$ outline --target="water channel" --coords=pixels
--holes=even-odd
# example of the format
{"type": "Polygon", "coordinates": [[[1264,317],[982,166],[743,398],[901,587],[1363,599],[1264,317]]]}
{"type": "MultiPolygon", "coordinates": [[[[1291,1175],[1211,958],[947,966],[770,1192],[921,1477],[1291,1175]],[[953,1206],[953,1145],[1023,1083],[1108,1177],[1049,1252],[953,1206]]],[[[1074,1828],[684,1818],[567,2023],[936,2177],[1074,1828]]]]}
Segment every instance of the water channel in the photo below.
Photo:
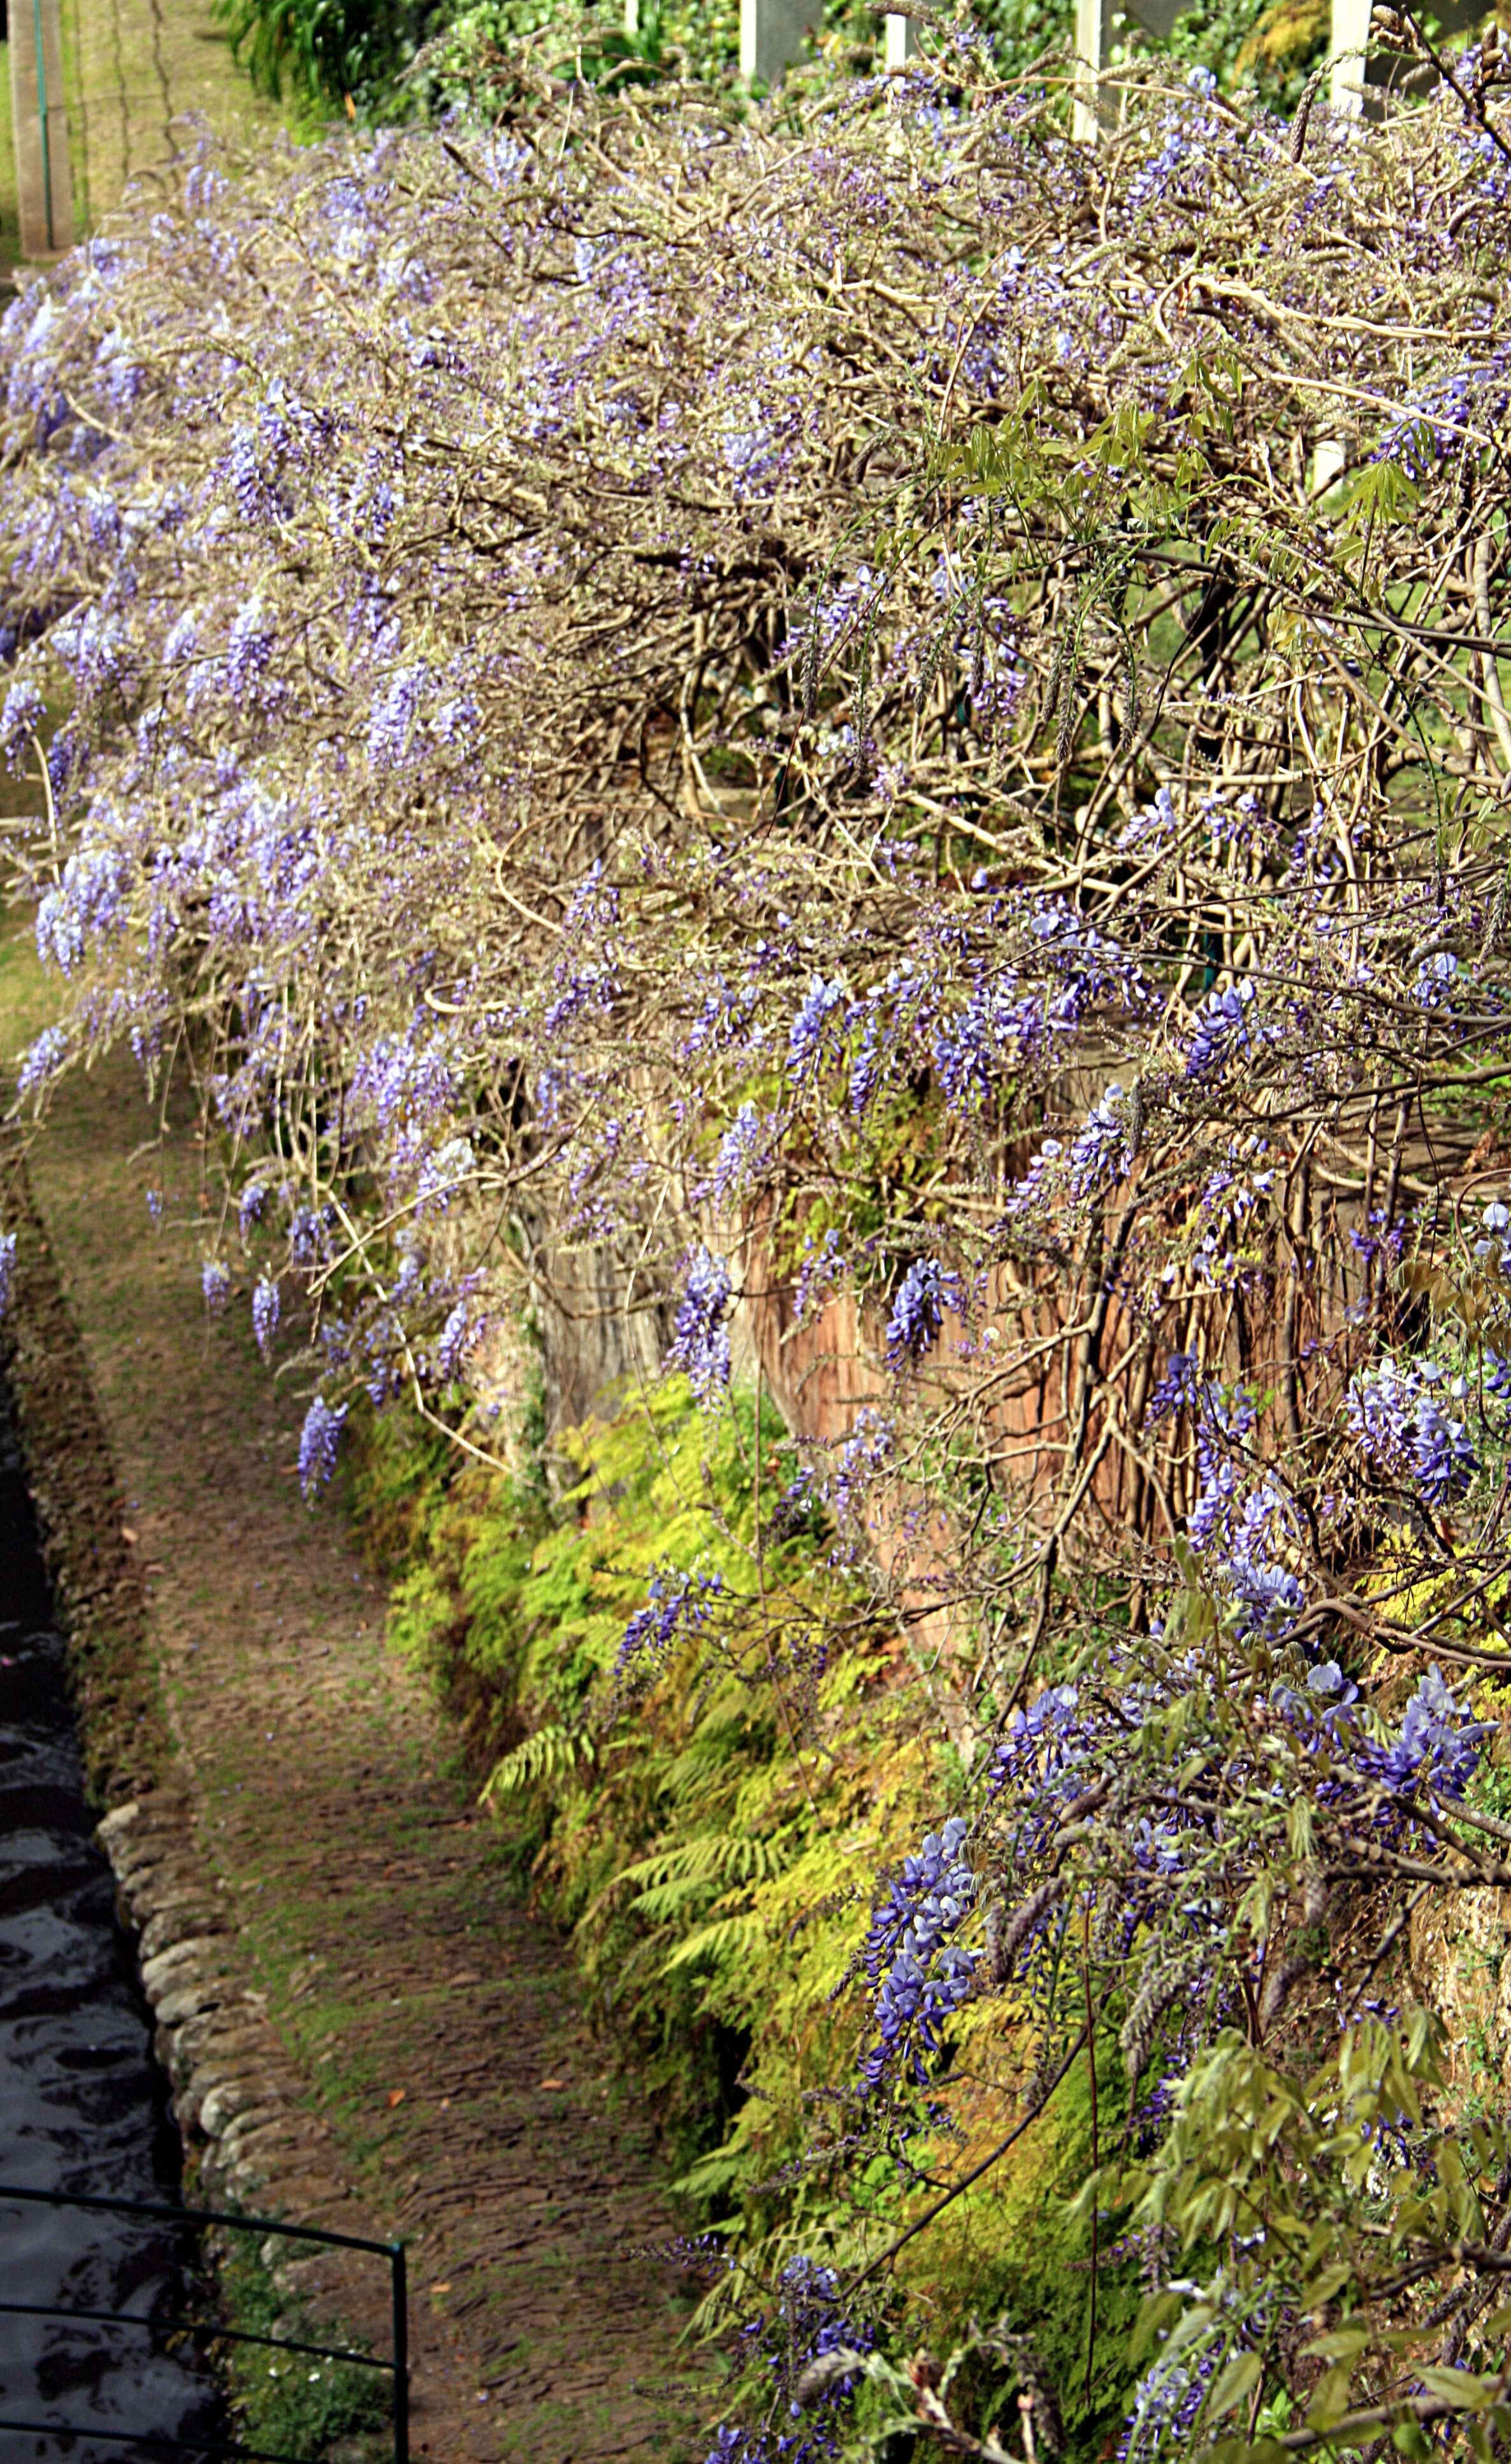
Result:
{"type": "MultiPolygon", "coordinates": [[[[180,2153],[129,1943],[116,1920],[114,1879],[92,1835],[63,1658],[7,1398],[0,1390],[0,2185],[157,2202],[178,2198],[180,2153]]],[[[17,2305],[130,2313],[133,2321],[182,2315],[184,2238],[169,2226],[6,2201],[0,2194],[0,2464],[118,2464],[167,2455],[146,2436],[221,2441],[230,2435],[212,2377],[191,2347],[134,2324],[105,2325],[18,2315],[17,2305]],[[2,2426],[16,2421],[78,2425],[77,2439],[2,2426]]]]}

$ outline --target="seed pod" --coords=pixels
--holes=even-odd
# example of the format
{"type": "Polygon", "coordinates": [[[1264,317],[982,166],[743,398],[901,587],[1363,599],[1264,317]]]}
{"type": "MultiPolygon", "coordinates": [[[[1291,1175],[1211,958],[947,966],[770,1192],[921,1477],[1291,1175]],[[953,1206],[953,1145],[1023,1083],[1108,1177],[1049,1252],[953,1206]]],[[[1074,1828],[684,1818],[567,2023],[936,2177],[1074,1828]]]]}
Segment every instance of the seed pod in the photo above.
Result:
{"type": "Polygon", "coordinates": [[[1136,651],[1129,637],[1126,642],[1122,680],[1122,689],[1125,707],[1124,731],[1126,742],[1132,742],[1139,731],[1139,677],[1136,651]]]}
{"type": "Polygon", "coordinates": [[[1073,749],[1080,712],[1078,689],[1079,683],[1079,663],[1072,659],[1061,702],[1057,734],[1057,759],[1062,768],[1068,760],[1073,749]]]}
{"type": "Polygon", "coordinates": [[[1143,1978],[1120,2032],[1120,2043],[1124,2056],[1126,2072],[1130,2082],[1136,2082],[1145,2066],[1161,2017],[1184,1989],[1192,1969],[1189,1957],[1158,1962],[1143,1978]]]}
{"type": "Polygon", "coordinates": [[[1286,2002],[1295,1986],[1311,1969],[1312,1962],[1304,1955],[1293,1953],[1267,1973],[1257,2015],[1261,2034],[1268,2032],[1281,2016],[1286,2002]]]}
{"type": "Polygon", "coordinates": [[[837,2346],[809,2363],[799,2376],[792,2391],[794,2404],[804,2408],[816,2402],[843,2380],[865,2368],[865,2356],[857,2350],[844,2346],[837,2346]]]}
{"type": "Polygon", "coordinates": [[[1021,1902],[1004,1926],[1001,1922],[1001,1903],[995,1903],[988,1912],[987,1928],[988,1964],[995,1983],[1000,1986],[1010,1981],[1016,1955],[1026,1939],[1064,1894],[1065,1882],[1058,1877],[1041,1885],[1021,1902]]]}
{"type": "Polygon", "coordinates": [[[1054,717],[1060,697],[1066,656],[1069,645],[1069,633],[1062,633],[1057,643],[1048,679],[1043,709],[1043,718],[1046,725],[1054,717]]]}
{"type": "Polygon", "coordinates": [[[813,605],[808,642],[805,647],[802,697],[804,721],[811,725],[817,711],[821,645],[821,630],[818,594],[816,590],[813,605]]]}
{"type": "Polygon", "coordinates": [[[973,706],[978,713],[984,694],[986,657],[985,633],[984,625],[978,621],[974,640],[970,686],[970,693],[973,706]]]}
{"type": "Polygon", "coordinates": [[[1290,142],[1290,158],[1293,164],[1300,164],[1303,156],[1309,119],[1328,67],[1325,60],[1314,70],[1302,93],[1293,123],[1290,142]]]}
{"type": "Polygon", "coordinates": [[[952,629],[952,611],[947,611],[938,630],[929,645],[921,667],[915,697],[915,707],[921,715],[925,710],[944,659],[952,629]]]}
{"type": "Polygon", "coordinates": [[[1136,1159],[1141,1150],[1145,1120],[1145,1101],[1142,1079],[1135,1076],[1129,1095],[1127,1135],[1128,1155],[1130,1164],[1136,1159]]]}

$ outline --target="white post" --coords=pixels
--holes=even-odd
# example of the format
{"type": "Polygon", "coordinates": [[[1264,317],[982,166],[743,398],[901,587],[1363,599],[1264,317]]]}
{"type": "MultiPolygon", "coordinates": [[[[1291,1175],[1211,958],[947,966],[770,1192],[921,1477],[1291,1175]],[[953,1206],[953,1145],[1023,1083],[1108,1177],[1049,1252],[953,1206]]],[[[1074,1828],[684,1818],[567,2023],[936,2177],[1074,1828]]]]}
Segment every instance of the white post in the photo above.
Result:
{"type": "Polygon", "coordinates": [[[74,243],[73,196],[63,81],[59,0],[11,0],[9,30],[10,71],[16,164],[21,254],[25,259],[38,259],[67,251],[74,243]]]}
{"type": "Polygon", "coordinates": [[[1076,48],[1078,62],[1073,109],[1073,137],[1076,143],[1095,143],[1104,118],[1099,83],[1111,50],[1112,0],[1076,0],[1076,48]]]}
{"type": "Polygon", "coordinates": [[[1330,47],[1332,57],[1330,76],[1330,99],[1335,109],[1354,115],[1362,113],[1367,52],[1370,31],[1371,0],[1331,0],[1330,47]]]}
{"type": "Polygon", "coordinates": [[[758,81],[769,87],[775,86],[789,63],[798,56],[810,22],[821,13],[817,0],[740,0],[740,72],[747,81],[758,81]]]}
{"type": "Polygon", "coordinates": [[[624,0],[624,32],[626,36],[633,40],[638,34],[639,29],[638,0],[624,0]]]}
{"type": "Polygon", "coordinates": [[[885,20],[885,65],[887,71],[901,70],[917,52],[917,30],[915,21],[910,17],[896,13],[887,13],[885,20]]]}

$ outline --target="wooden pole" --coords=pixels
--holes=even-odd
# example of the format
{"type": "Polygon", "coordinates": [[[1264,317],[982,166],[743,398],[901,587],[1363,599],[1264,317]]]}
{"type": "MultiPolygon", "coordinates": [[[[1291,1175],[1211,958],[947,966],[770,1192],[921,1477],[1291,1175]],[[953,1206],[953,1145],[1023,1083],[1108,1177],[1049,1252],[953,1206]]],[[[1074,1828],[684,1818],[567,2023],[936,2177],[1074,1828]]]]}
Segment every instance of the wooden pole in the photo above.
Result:
{"type": "Polygon", "coordinates": [[[67,119],[64,98],[59,0],[10,0],[9,51],[22,258],[35,260],[62,253],[74,245],[74,215],[67,119]]]}
{"type": "Polygon", "coordinates": [[[889,71],[902,69],[917,51],[917,33],[915,21],[908,16],[896,13],[887,13],[885,20],[885,66],[889,71]]]}
{"type": "Polygon", "coordinates": [[[740,0],[740,74],[749,81],[758,81],[769,87],[776,86],[787,65],[798,56],[809,24],[822,17],[817,0],[740,0]]]}
{"type": "Polygon", "coordinates": [[[1331,103],[1339,111],[1357,116],[1363,109],[1366,58],[1371,17],[1371,0],[1331,0],[1329,49],[1331,55],[1329,87],[1331,103]]]}
{"type": "Polygon", "coordinates": [[[1077,68],[1073,105],[1073,137],[1076,143],[1094,143],[1100,132],[1105,110],[1100,82],[1110,54],[1112,34],[1112,0],[1076,0],[1076,39],[1077,68]]]}

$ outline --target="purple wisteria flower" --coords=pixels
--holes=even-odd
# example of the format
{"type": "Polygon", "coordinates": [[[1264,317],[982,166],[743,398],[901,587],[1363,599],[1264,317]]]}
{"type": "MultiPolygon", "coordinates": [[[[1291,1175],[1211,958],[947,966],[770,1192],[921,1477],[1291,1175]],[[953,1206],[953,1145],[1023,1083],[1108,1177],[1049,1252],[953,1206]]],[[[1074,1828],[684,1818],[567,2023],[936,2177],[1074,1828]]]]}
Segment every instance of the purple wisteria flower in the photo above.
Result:
{"type": "Polygon", "coordinates": [[[17,1077],[17,1092],[22,1095],[37,1092],[60,1072],[68,1057],[69,1042],[66,1030],[60,1026],[51,1026],[41,1031],[25,1053],[17,1077]]]}
{"type": "Polygon", "coordinates": [[[1347,1409],[1349,1426],[1365,1458],[1394,1478],[1412,1481],[1430,1504],[1440,1507],[1465,1492],[1478,1468],[1478,1459],[1464,1419],[1448,1408],[1455,1404],[1467,1411],[1471,1389],[1463,1374],[1451,1376],[1431,1360],[1403,1363],[1389,1358],[1357,1375],[1350,1385],[1347,1409]]]}
{"type": "Polygon", "coordinates": [[[893,1370],[918,1362],[932,1347],[939,1336],[946,1309],[961,1309],[964,1301],[958,1277],[936,1258],[913,1260],[896,1292],[887,1329],[887,1359],[893,1370]]]}
{"type": "Polygon", "coordinates": [[[45,705],[40,692],[31,680],[23,677],[11,682],[0,716],[0,750],[12,772],[21,766],[45,720],[45,705]]]}
{"type": "Polygon", "coordinates": [[[211,1314],[218,1314],[223,1310],[230,1296],[230,1275],[229,1266],[219,1258],[208,1258],[203,1262],[201,1278],[203,1298],[208,1311],[211,1314]]]}
{"type": "Polygon", "coordinates": [[[334,1474],[342,1426],[347,1415],[347,1405],[331,1406],[318,1395],[311,1401],[301,1431],[298,1455],[298,1474],[301,1491],[306,1503],[312,1505],[318,1488],[327,1485],[334,1474]]]}
{"type": "Polygon", "coordinates": [[[862,1958],[873,1993],[877,2037],[862,2058],[866,2089],[875,2090],[896,2061],[905,2057],[916,2080],[927,2079],[926,2057],[938,2051],[945,2023],[972,1991],[976,1955],[952,1940],[975,1902],[976,1879],[963,1853],[970,1827],[964,1816],[953,1816],[939,1834],[928,1834],[918,1854],[909,1857],[874,1912],[862,1958]]]}
{"type": "Polygon", "coordinates": [[[18,1237],[12,1233],[0,1233],[0,1318],[8,1312],[11,1300],[18,1237]]]}
{"type": "Polygon", "coordinates": [[[761,1115],[750,1101],[740,1104],[734,1121],[721,1138],[708,1185],[721,1205],[755,1185],[768,1162],[774,1138],[779,1133],[780,1120],[761,1115]]]}
{"type": "Polygon", "coordinates": [[[1186,1062],[1186,1076],[1194,1082],[1210,1082],[1228,1067],[1240,1049],[1252,1050],[1255,1042],[1254,1023],[1250,1014],[1257,997],[1257,986],[1248,979],[1219,993],[1215,990],[1197,1015],[1195,1026],[1186,1062]]]}
{"type": "Polygon", "coordinates": [[[789,1073],[798,1081],[811,1077],[843,1033],[847,1014],[847,995],[842,979],[827,980],[816,974],[790,1028],[788,1057],[789,1073]]]}
{"type": "Polygon", "coordinates": [[[464,1360],[481,1338],[482,1327],[471,1319],[468,1302],[464,1298],[455,1304],[447,1318],[437,1344],[437,1363],[443,1379],[448,1383],[453,1382],[460,1376],[464,1360]]]}
{"type": "Polygon", "coordinates": [[[664,1366],[680,1369],[688,1375],[695,1398],[705,1410],[714,1407],[730,1385],[732,1368],[730,1334],[727,1321],[732,1300],[732,1282],[727,1263],[706,1247],[699,1247],[689,1260],[682,1297],[675,1313],[673,1340],[664,1366]]]}
{"type": "Polygon", "coordinates": [[[627,1622],[617,1653],[616,1669],[621,1675],[633,1668],[658,1665],[679,1633],[693,1631],[705,1623],[723,1592],[723,1576],[716,1571],[707,1574],[669,1568],[656,1572],[648,1583],[646,1603],[627,1622]]]}
{"type": "Polygon", "coordinates": [[[1399,1792],[1420,1791],[1450,1799],[1461,1797],[1482,1756],[1485,1741],[1494,1734],[1493,1725],[1478,1722],[1459,1704],[1435,1664],[1422,1676],[1405,1713],[1399,1734],[1373,1757],[1383,1779],[1399,1792]]]}
{"type": "Polygon", "coordinates": [[[277,1281],[265,1272],[259,1278],[254,1287],[252,1300],[252,1322],[257,1348],[264,1361],[269,1360],[280,1315],[280,1294],[277,1281]]]}
{"type": "Polygon", "coordinates": [[[225,664],[225,690],[233,704],[242,705],[251,698],[273,659],[276,637],[275,627],[267,615],[260,600],[252,599],[235,617],[228,637],[225,664]]]}

